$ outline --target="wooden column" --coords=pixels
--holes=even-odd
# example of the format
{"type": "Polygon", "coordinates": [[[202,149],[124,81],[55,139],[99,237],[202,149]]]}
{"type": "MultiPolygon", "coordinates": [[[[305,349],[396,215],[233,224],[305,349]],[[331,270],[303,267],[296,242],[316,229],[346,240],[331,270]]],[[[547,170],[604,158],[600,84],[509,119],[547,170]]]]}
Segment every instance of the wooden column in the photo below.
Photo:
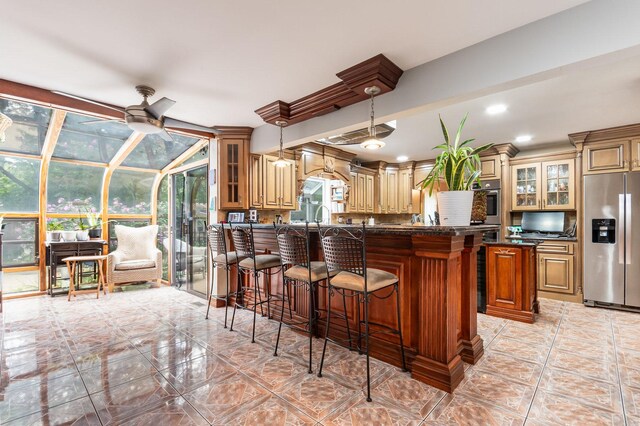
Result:
{"type": "Polygon", "coordinates": [[[412,377],[451,393],[464,377],[464,370],[462,360],[458,352],[458,337],[459,305],[461,301],[460,290],[466,286],[461,286],[462,272],[462,252],[464,248],[465,236],[437,236],[430,237],[412,236],[415,257],[415,275],[419,281],[419,304],[417,321],[414,326],[421,327],[418,335],[417,354],[412,365],[412,377]]]}
{"type": "Polygon", "coordinates": [[[462,253],[461,305],[460,343],[459,350],[460,356],[466,363],[475,364],[484,353],[483,342],[481,338],[477,333],[477,256],[482,240],[481,234],[472,234],[465,237],[464,249],[462,253]]]}

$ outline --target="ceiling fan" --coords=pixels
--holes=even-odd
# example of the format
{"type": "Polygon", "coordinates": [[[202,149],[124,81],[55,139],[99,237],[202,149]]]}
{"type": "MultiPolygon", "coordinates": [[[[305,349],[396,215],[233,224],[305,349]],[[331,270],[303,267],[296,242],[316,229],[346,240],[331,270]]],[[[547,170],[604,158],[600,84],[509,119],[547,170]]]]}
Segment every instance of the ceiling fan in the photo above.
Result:
{"type": "MultiPolygon", "coordinates": [[[[171,118],[163,115],[177,102],[168,98],[164,97],[151,104],[148,103],[147,99],[155,94],[155,89],[145,85],[139,85],[135,87],[138,93],[144,98],[141,104],[137,105],[131,105],[125,108],[111,106],[77,96],[62,92],[56,91],[52,91],[54,93],[93,104],[120,112],[124,115],[123,119],[132,130],[147,134],[157,134],[166,141],[172,141],[170,134],[165,129],[165,127],[188,130],[193,130],[212,133],[221,133],[220,130],[214,127],[207,127],[171,118]]],[[[99,120],[90,120],[82,123],[87,124],[102,123],[106,121],[123,121],[118,119],[106,120],[103,119],[99,120]]]]}

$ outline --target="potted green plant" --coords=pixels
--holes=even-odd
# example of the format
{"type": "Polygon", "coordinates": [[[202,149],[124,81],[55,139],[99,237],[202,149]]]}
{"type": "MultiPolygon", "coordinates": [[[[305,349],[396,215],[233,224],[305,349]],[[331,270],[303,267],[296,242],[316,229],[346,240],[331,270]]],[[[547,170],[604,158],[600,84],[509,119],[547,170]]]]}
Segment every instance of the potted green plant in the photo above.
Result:
{"type": "Polygon", "coordinates": [[[460,142],[462,132],[468,113],[461,121],[453,142],[450,140],[449,133],[441,117],[439,117],[444,139],[444,143],[433,148],[443,150],[436,158],[434,165],[425,179],[418,184],[423,188],[428,188],[430,196],[437,189],[438,214],[440,218],[440,224],[447,226],[468,226],[470,222],[473,198],[472,184],[479,181],[481,163],[479,154],[493,146],[493,144],[488,144],[475,148],[468,145],[476,139],[470,139],[460,142]],[[447,186],[446,190],[439,190],[442,182],[447,186]]]}
{"type": "Polygon", "coordinates": [[[76,240],[79,241],[88,241],[89,239],[89,228],[87,224],[85,224],[82,218],[79,218],[76,223],[77,224],[76,233],[76,240]]]}
{"type": "Polygon", "coordinates": [[[93,239],[97,239],[101,238],[102,228],[101,230],[102,222],[100,218],[100,214],[95,212],[86,212],[86,216],[89,232],[89,238],[93,239]]]}
{"type": "Polygon", "coordinates": [[[48,221],[47,224],[47,241],[60,241],[61,236],[61,232],[64,228],[62,223],[57,221],[48,221]]]}

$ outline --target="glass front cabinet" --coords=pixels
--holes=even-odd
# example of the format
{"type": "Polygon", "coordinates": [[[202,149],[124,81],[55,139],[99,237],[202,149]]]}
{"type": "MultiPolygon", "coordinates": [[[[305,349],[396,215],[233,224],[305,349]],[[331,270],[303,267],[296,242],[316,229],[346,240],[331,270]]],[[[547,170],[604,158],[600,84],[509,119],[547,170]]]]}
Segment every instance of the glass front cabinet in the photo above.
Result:
{"type": "Polygon", "coordinates": [[[575,184],[574,159],[551,161],[539,163],[530,163],[512,166],[512,211],[541,210],[575,210],[575,184]]]}

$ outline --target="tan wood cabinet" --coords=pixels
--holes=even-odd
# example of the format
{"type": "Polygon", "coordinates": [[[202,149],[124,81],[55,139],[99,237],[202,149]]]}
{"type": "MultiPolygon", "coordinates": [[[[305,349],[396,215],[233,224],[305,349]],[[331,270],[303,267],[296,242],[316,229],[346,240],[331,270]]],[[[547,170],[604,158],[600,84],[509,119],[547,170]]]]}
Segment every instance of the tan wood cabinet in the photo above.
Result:
{"type": "Polygon", "coordinates": [[[375,183],[374,176],[370,175],[365,175],[365,192],[366,196],[365,209],[367,213],[373,213],[375,208],[375,183]]]}
{"type": "Polygon", "coordinates": [[[512,211],[541,210],[575,210],[575,159],[566,159],[562,160],[530,163],[512,166],[512,211]]]}
{"type": "Polygon", "coordinates": [[[537,257],[538,267],[538,289],[541,291],[573,295],[575,292],[574,258],[575,243],[571,242],[551,241],[546,241],[538,247],[538,253],[537,257]]]}
{"type": "Polygon", "coordinates": [[[375,189],[373,172],[369,173],[350,172],[350,178],[351,186],[349,192],[348,211],[355,213],[373,213],[374,211],[375,189]]]}
{"type": "Polygon", "coordinates": [[[356,189],[358,181],[357,177],[358,175],[354,172],[350,172],[350,184],[348,202],[348,212],[357,212],[357,189],[356,189]]]}
{"type": "Polygon", "coordinates": [[[543,162],[541,166],[542,180],[542,209],[554,210],[565,209],[571,210],[575,209],[575,162],[572,158],[571,160],[562,160],[543,162]]]}
{"type": "Polygon", "coordinates": [[[542,207],[540,192],[541,176],[540,178],[541,163],[538,162],[512,166],[512,210],[517,211],[540,210],[542,207]]]}
{"type": "Polygon", "coordinates": [[[252,155],[251,160],[251,206],[258,208],[265,209],[294,210],[296,207],[296,190],[295,161],[291,160],[286,160],[290,165],[283,167],[278,167],[274,164],[278,157],[266,155],[252,155]]]}
{"type": "Polygon", "coordinates": [[[252,153],[250,161],[250,207],[263,210],[264,206],[263,163],[262,155],[253,154],[252,153]]]}
{"type": "Polygon", "coordinates": [[[219,194],[219,209],[248,208],[248,203],[247,191],[248,183],[247,177],[248,161],[248,140],[242,139],[229,138],[219,140],[219,180],[218,184],[219,194]]]}
{"type": "Polygon", "coordinates": [[[398,208],[398,170],[394,169],[387,169],[385,173],[386,185],[386,209],[383,208],[385,213],[398,213],[399,209],[398,208]]]}
{"type": "Polygon", "coordinates": [[[630,148],[631,154],[631,171],[640,171],[640,139],[634,139],[630,141],[631,150],[630,148]]]}
{"type": "Polygon", "coordinates": [[[596,143],[585,145],[583,156],[583,174],[591,174],[617,172],[621,172],[628,171],[630,163],[631,141],[627,139],[623,140],[616,140],[596,143]]]}
{"type": "Polygon", "coordinates": [[[534,314],[538,309],[536,286],[535,246],[517,246],[506,244],[508,245],[487,245],[487,315],[496,316],[529,323],[534,323],[534,314]]]}
{"type": "Polygon", "coordinates": [[[480,166],[481,173],[480,178],[481,180],[488,179],[500,179],[501,168],[500,165],[500,155],[493,155],[480,158],[481,168],[480,166]]]}
{"type": "Polygon", "coordinates": [[[400,213],[413,213],[413,200],[412,196],[413,182],[413,168],[409,169],[403,169],[405,168],[399,170],[398,204],[398,209],[400,213]]]}

